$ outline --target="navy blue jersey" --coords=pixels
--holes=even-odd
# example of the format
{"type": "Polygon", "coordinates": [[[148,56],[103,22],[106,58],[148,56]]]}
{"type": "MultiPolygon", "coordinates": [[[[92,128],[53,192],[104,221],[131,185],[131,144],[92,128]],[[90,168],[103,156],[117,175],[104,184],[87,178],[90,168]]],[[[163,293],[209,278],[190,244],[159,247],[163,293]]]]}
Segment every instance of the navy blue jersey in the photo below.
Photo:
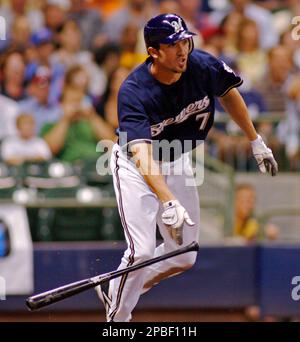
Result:
{"type": "Polygon", "coordinates": [[[213,123],[215,106],[214,98],[224,96],[229,90],[242,84],[242,79],[238,76],[223,62],[203,51],[195,49],[188,57],[187,68],[178,81],[170,85],[163,84],[153,77],[149,69],[151,61],[149,58],[132,72],[123,83],[119,91],[118,104],[119,132],[127,132],[127,142],[120,139],[119,144],[122,146],[127,143],[137,140],[151,141],[164,139],[170,142],[176,139],[183,143],[187,140],[192,141],[193,145],[190,149],[195,147],[198,142],[205,139],[213,123]]]}

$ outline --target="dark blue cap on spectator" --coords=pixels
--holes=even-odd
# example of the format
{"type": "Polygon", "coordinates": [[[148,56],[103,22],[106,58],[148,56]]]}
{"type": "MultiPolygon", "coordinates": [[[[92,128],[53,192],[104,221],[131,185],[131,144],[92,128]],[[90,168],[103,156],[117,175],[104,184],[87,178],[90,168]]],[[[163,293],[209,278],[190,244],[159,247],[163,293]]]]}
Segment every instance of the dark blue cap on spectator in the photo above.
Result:
{"type": "Polygon", "coordinates": [[[52,42],[53,36],[52,32],[48,29],[47,28],[43,28],[33,33],[31,37],[31,43],[36,46],[38,46],[47,43],[52,42]]]}

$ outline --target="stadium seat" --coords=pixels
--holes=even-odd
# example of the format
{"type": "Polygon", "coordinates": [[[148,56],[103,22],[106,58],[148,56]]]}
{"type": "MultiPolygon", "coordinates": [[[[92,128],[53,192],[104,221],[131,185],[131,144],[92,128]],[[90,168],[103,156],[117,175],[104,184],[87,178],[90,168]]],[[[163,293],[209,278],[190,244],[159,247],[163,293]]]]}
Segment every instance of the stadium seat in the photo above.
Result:
{"type": "Polygon", "coordinates": [[[42,163],[27,163],[23,165],[23,172],[24,185],[40,189],[70,188],[78,187],[80,183],[80,177],[77,176],[74,169],[71,164],[63,162],[53,160],[53,161],[42,163]]]}
{"type": "Polygon", "coordinates": [[[53,216],[53,221],[51,221],[51,230],[54,241],[80,241],[101,240],[101,211],[97,208],[85,208],[75,209],[56,209],[53,216]]]}
{"type": "Polygon", "coordinates": [[[0,199],[11,199],[12,195],[15,190],[17,185],[17,181],[15,177],[14,176],[14,172],[7,166],[3,163],[0,163],[0,199]]]}
{"type": "Polygon", "coordinates": [[[101,210],[102,214],[101,231],[101,239],[104,240],[124,240],[124,236],[123,231],[120,220],[118,210],[117,208],[104,208],[101,210]]]}
{"type": "Polygon", "coordinates": [[[29,213],[32,236],[34,241],[88,241],[111,240],[124,240],[120,221],[117,209],[115,208],[73,208],[63,209],[43,208],[36,211],[31,209],[29,213]]]}
{"type": "MultiPolygon", "coordinates": [[[[96,186],[108,184],[111,182],[111,176],[109,175],[100,175],[97,171],[96,166],[96,162],[93,158],[92,160],[86,159],[88,160],[83,160],[81,161],[81,165],[79,166],[81,169],[81,177],[82,183],[84,183],[91,186],[96,186]]],[[[78,161],[77,164],[78,166],[78,161]]]]}

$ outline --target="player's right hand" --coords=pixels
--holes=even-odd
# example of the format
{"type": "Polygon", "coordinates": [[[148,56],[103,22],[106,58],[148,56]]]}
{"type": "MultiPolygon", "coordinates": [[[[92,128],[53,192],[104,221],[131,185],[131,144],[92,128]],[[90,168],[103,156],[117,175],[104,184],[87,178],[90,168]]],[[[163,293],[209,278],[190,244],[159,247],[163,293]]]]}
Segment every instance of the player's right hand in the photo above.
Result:
{"type": "Polygon", "coordinates": [[[166,226],[171,236],[176,242],[180,246],[183,242],[183,226],[184,222],[191,226],[195,224],[190,218],[188,213],[184,207],[180,204],[178,200],[174,200],[163,203],[164,211],[162,214],[162,221],[166,226]]]}

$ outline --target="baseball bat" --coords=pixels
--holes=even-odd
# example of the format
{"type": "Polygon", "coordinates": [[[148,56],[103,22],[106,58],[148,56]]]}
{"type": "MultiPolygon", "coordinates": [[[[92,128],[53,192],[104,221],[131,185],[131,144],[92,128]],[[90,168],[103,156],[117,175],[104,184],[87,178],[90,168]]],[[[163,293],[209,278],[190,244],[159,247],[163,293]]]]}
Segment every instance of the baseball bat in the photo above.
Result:
{"type": "Polygon", "coordinates": [[[53,289],[31,297],[27,298],[26,304],[30,311],[33,311],[52,304],[82,292],[130,272],[134,271],[153,264],[166,259],[182,254],[192,251],[198,251],[199,247],[198,243],[194,241],[191,244],[160,256],[156,257],[150,259],[129,267],[123,269],[101,274],[94,277],[88,278],[53,289]]]}

